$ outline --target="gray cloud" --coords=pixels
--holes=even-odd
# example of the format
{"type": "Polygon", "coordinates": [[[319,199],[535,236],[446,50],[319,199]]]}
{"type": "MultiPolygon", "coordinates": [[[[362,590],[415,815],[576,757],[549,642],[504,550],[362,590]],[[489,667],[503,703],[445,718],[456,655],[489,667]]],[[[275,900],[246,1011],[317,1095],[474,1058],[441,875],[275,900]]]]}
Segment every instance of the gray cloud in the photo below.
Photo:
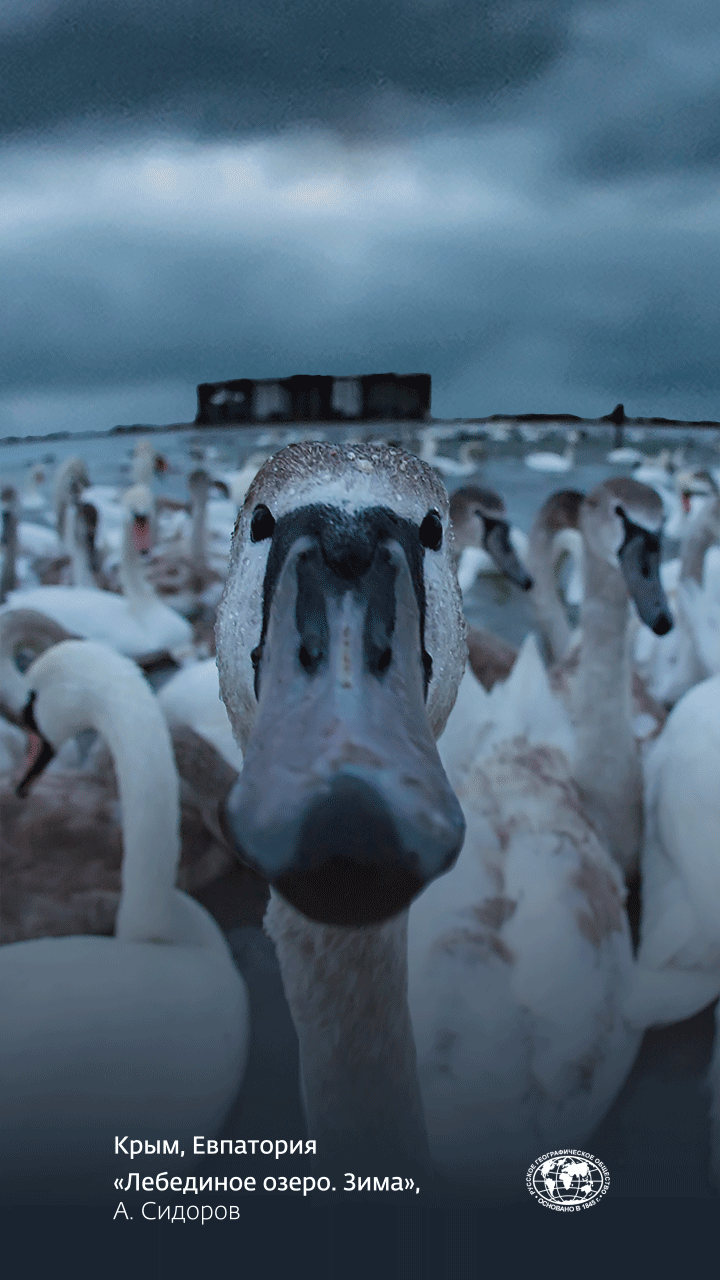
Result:
{"type": "MultiPolygon", "coordinates": [[[[568,410],[594,416],[623,398],[630,412],[661,412],[678,404],[695,416],[717,416],[720,379],[714,354],[720,341],[720,319],[713,301],[720,291],[720,250],[713,229],[718,203],[709,187],[696,189],[693,201],[669,202],[674,216],[667,224],[653,203],[653,188],[615,202],[600,191],[575,204],[566,192],[527,205],[519,198],[538,175],[502,182],[471,136],[459,135],[415,167],[416,188],[405,210],[403,186],[378,207],[367,203],[372,170],[363,184],[366,206],[334,216],[319,201],[300,223],[286,206],[304,159],[296,150],[288,173],[270,145],[263,154],[275,159],[272,183],[255,195],[263,216],[251,225],[242,216],[219,218],[202,233],[173,219],[183,201],[182,186],[170,207],[109,226],[106,207],[85,226],[71,225],[0,247],[6,304],[0,320],[5,398],[21,395],[25,387],[100,393],[104,387],[152,383],[187,387],[187,416],[192,416],[194,383],[236,376],[280,376],[302,371],[346,374],[384,368],[433,372],[436,414],[568,410]],[[445,220],[436,167],[456,150],[465,153],[468,165],[467,211],[453,223],[445,220]]],[[[342,148],[323,156],[326,175],[342,164],[342,148]]],[[[192,149],[183,155],[192,172],[192,149]]]]}
{"type": "Polygon", "coordinates": [[[483,100],[535,79],[562,53],[569,6],[567,0],[553,0],[540,6],[532,0],[242,0],[215,0],[211,7],[198,0],[144,0],[68,0],[18,29],[17,17],[0,36],[0,119],[6,135],[70,125],[108,123],[123,127],[150,121],[169,130],[189,130],[197,136],[231,136],[305,121],[360,128],[364,109],[381,93],[405,95],[444,105],[483,100]]]}
{"type": "Polygon", "coordinates": [[[357,0],[199,4],[88,0],[8,0],[0,16],[0,128],[5,131],[0,184],[8,228],[0,245],[2,369],[0,373],[0,429],[12,430],[16,405],[41,394],[70,414],[83,397],[112,423],[141,405],[144,386],[156,421],[193,413],[195,382],[234,376],[275,376],[297,372],[432,371],[436,414],[571,410],[593,416],[623,399],[629,412],[720,417],[718,196],[714,174],[720,158],[720,10],[709,0],[681,9],[670,0],[545,3],[459,0],[357,0]]]}

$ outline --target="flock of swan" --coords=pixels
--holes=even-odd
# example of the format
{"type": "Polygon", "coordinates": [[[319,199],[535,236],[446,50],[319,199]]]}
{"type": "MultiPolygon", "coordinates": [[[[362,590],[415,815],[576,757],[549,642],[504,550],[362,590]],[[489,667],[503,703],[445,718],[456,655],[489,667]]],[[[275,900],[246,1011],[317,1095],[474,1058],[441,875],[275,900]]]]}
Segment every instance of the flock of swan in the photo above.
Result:
{"type": "MultiPolygon", "coordinates": [[[[546,1149],[587,1145],[632,1070],[645,1029],[690,1017],[720,995],[720,495],[715,474],[666,457],[582,491],[559,489],[542,504],[528,533],[512,527],[501,495],[469,480],[479,458],[445,459],[427,439],[420,457],[382,443],[296,442],[231,474],[200,465],[188,478],[188,504],[159,501],[152,484],[161,459],[141,441],[126,492],[93,485],[79,458],[59,467],[52,502],[56,528],[39,521],[44,478],[35,474],[25,495],[3,488],[0,636],[0,798],[3,806],[0,983],[0,1180],[56,1178],[63,1167],[88,1184],[114,1175],[112,1134],[177,1138],[220,1134],[242,1089],[251,1030],[246,988],[220,927],[191,894],[239,857],[270,885],[265,928],[274,944],[300,1053],[300,1089],[309,1133],[324,1158],[431,1168],[450,1186],[474,1197],[521,1184],[528,1164],[546,1149]],[[462,602],[477,573],[500,573],[529,595],[537,625],[518,651],[499,636],[467,625],[462,602]],[[183,815],[191,808],[212,850],[204,860],[183,843],[183,815]],[[662,540],[671,519],[679,542],[677,561],[662,560],[662,540]],[[640,884],[639,938],[628,915],[628,886],[640,884]],[[160,667],[174,672],[156,694],[144,676],[160,667]]],[[[720,1184],[720,1035],[711,1073],[712,1168],[720,1184]]],[[[528,466],[561,472],[573,466],[575,440],[562,455],[530,453],[528,466]]]]}

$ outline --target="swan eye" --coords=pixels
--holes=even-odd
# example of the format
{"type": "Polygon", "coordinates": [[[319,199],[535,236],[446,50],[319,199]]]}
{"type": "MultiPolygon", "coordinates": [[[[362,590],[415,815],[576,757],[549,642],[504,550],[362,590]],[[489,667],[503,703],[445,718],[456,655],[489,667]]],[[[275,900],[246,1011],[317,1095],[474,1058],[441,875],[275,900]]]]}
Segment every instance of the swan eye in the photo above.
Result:
{"type": "Polygon", "coordinates": [[[427,513],[420,526],[419,534],[421,543],[424,547],[434,551],[439,550],[442,544],[442,523],[438,512],[434,509],[427,513]]]}
{"type": "Polygon", "coordinates": [[[29,646],[20,646],[15,651],[13,655],[15,666],[21,674],[25,674],[39,654],[29,646]]]}
{"type": "Polygon", "coordinates": [[[254,509],[251,520],[250,533],[251,541],[255,543],[265,540],[273,535],[275,524],[275,520],[266,504],[260,504],[254,509]]]}

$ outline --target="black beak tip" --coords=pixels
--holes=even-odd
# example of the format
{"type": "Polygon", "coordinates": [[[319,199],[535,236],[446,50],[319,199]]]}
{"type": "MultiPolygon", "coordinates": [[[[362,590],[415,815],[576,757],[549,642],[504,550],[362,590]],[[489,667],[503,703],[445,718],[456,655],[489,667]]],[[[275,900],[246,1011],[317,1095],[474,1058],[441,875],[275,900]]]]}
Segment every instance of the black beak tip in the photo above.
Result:
{"type": "Polygon", "coordinates": [[[374,874],[365,866],[343,858],[336,858],[315,872],[291,873],[278,877],[273,886],[293,907],[314,922],[326,925],[358,928],[381,924],[408,907],[425,886],[425,882],[408,869],[395,868],[374,874]]]}
{"type": "Polygon", "coordinates": [[[525,575],[521,581],[520,585],[525,592],[531,590],[534,584],[533,579],[530,575],[525,575]]]}
{"type": "Polygon", "coordinates": [[[655,620],[651,628],[654,633],[659,636],[663,636],[669,633],[673,627],[673,620],[668,611],[663,611],[655,620]]]}

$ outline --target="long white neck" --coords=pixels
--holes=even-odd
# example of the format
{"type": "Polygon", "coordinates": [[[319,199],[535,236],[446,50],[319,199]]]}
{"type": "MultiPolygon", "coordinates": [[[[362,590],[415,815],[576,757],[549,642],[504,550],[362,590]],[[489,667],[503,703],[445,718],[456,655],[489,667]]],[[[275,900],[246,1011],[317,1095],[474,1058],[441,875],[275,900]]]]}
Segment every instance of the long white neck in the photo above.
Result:
{"type": "Polygon", "coordinates": [[[693,580],[702,586],[705,555],[710,546],[715,545],[720,541],[720,497],[716,497],[709,507],[702,511],[696,519],[691,521],[682,542],[680,557],[680,574],[682,578],[693,580]]]}
{"type": "Polygon", "coordinates": [[[0,516],[2,523],[2,570],[0,574],[0,604],[4,601],[8,593],[17,587],[18,522],[16,511],[9,507],[4,510],[0,516]]]}
{"type": "Polygon", "coordinates": [[[130,518],[124,526],[121,550],[120,577],[123,593],[131,610],[141,610],[158,600],[152,585],[146,580],[144,563],[133,542],[132,521],[130,518]]]}
{"type": "Polygon", "coordinates": [[[113,758],[120,799],[123,840],[122,890],[115,931],[117,938],[128,941],[175,941],[174,889],[180,853],[179,818],[179,786],[170,737],[163,715],[152,694],[133,680],[123,689],[121,682],[113,683],[110,697],[106,672],[98,671],[98,687],[90,694],[88,710],[92,725],[105,738],[113,758]]]}
{"type": "Polygon", "coordinates": [[[585,544],[585,591],[581,612],[582,641],[574,707],[575,735],[574,776],[582,792],[591,817],[607,840],[612,854],[625,871],[631,869],[637,861],[642,831],[642,775],[632,725],[632,680],[630,618],[631,607],[622,574],[593,551],[585,544]]]}
{"type": "Polygon", "coordinates": [[[272,891],[264,926],[275,943],[286,995],[299,1040],[302,1079],[309,1136],[317,1141],[319,1154],[334,1158],[375,1154],[429,1166],[429,1152],[407,996],[407,912],[383,924],[360,929],[324,926],[310,921],[272,891]]]}
{"type": "Polygon", "coordinates": [[[198,489],[193,496],[191,523],[189,542],[189,556],[194,574],[201,574],[206,567],[207,551],[207,527],[206,523],[207,493],[204,489],[198,489]]]}
{"type": "Polygon", "coordinates": [[[65,524],[68,545],[70,553],[72,580],[74,586],[87,588],[97,586],[90,563],[86,532],[76,504],[71,502],[66,509],[65,524]]]}
{"type": "Polygon", "coordinates": [[[570,535],[577,534],[575,530],[563,530],[554,534],[541,526],[533,530],[528,550],[528,568],[533,578],[532,599],[538,626],[546,644],[551,661],[560,661],[566,656],[571,644],[572,632],[564,604],[560,594],[557,576],[558,563],[562,554],[566,552],[573,554],[577,550],[575,540],[571,542],[570,535]]]}

